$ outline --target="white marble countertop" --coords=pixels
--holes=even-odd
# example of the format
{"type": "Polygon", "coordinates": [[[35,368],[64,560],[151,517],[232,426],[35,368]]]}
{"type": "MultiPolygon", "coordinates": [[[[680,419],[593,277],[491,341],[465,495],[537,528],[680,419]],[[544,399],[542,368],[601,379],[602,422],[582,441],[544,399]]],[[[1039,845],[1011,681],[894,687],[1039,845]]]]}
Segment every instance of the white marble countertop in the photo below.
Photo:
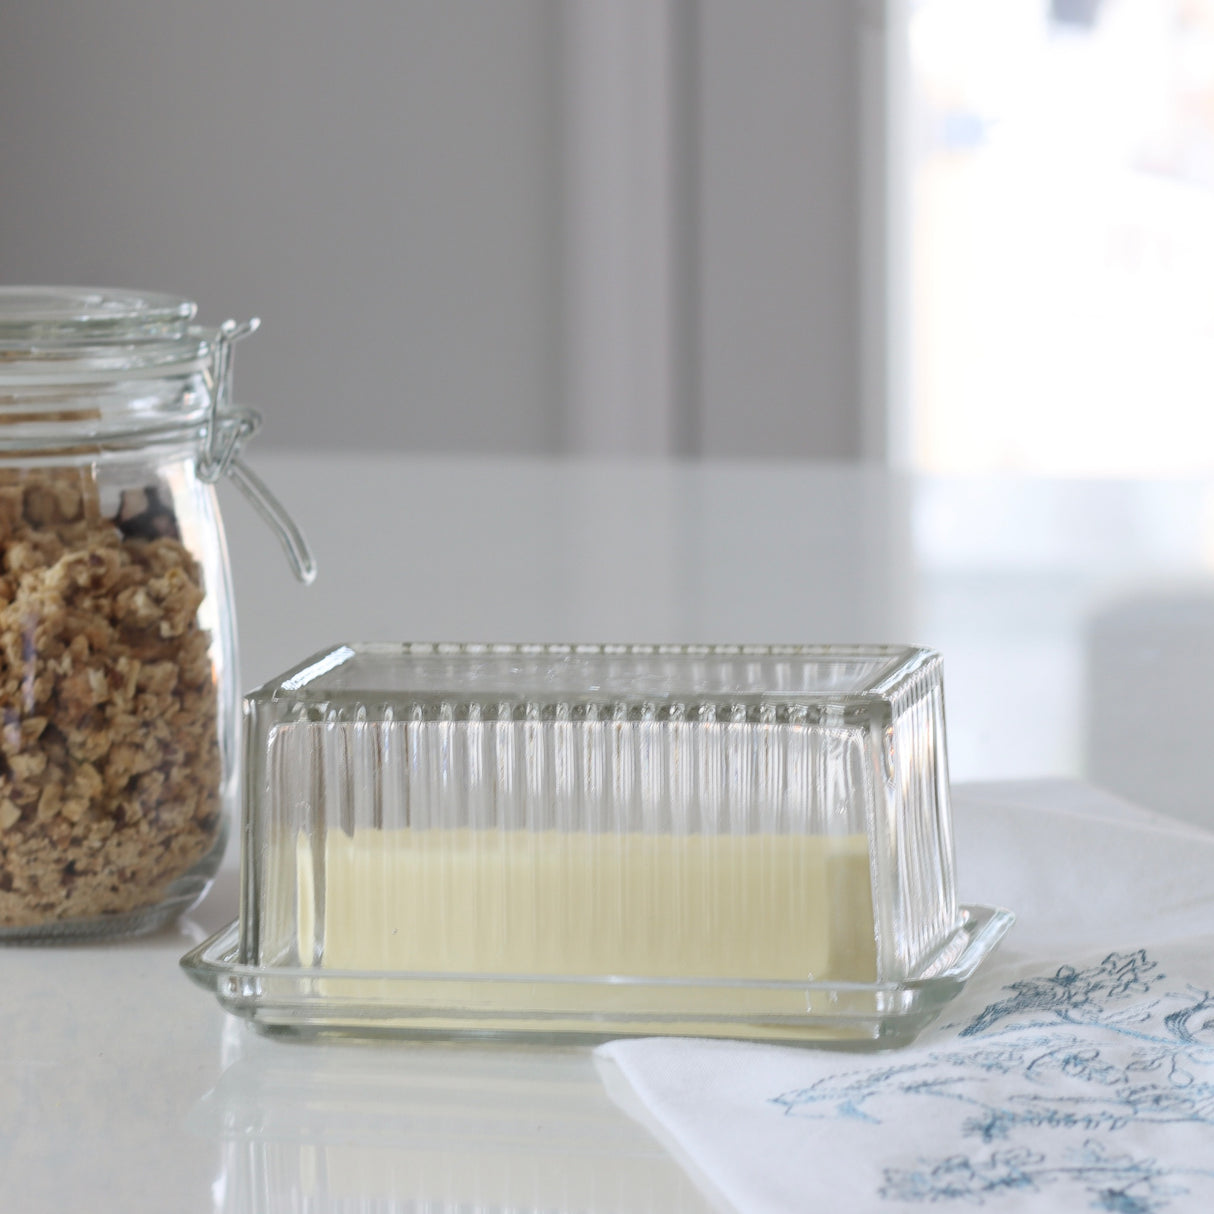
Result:
{"type": "MultiPolygon", "coordinates": [[[[237,588],[245,685],[262,681],[313,651],[341,640],[892,641],[930,644],[944,652],[952,767],[955,780],[1082,777],[1152,809],[1212,825],[1208,677],[1214,670],[1214,485],[922,480],[865,469],[823,466],[610,464],[343,456],[255,458],[253,463],[296,514],[315,546],[322,573],[313,588],[295,586],[271,536],[236,493],[223,495],[237,588]]],[[[285,1211],[710,1210],[714,1203],[652,1137],[611,1103],[587,1050],[454,1045],[399,1046],[291,1044],[257,1038],[179,973],[179,955],[236,915],[236,857],[231,852],[211,894],[176,927],[147,938],[101,945],[0,950],[0,1208],[22,1214],[72,1210],[245,1214],[285,1211]]]]}

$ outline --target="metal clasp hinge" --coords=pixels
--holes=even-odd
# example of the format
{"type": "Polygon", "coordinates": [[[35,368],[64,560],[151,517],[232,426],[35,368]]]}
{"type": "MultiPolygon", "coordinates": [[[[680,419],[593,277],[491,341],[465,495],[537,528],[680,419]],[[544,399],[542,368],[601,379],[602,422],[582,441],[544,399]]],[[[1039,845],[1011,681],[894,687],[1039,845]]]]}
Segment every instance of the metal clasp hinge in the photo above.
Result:
{"type": "Polygon", "coordinates": [[[315,581],[317,569],[315,559],[303,534],[286,509],[265,484],[239,457],[240,447],[260,429],[261,417],[255,410],[231,406],[232,345],[253,333],[260,327],[260,319],[255,317],[241,324],[230,318],[220,326],[215,340],[211,376],[211,404],[206,423],[198,469],[199,477],[206,483],[213,484],[226,475],[240,490],[279,538],[295,576],[305,585],[315,581]]]}

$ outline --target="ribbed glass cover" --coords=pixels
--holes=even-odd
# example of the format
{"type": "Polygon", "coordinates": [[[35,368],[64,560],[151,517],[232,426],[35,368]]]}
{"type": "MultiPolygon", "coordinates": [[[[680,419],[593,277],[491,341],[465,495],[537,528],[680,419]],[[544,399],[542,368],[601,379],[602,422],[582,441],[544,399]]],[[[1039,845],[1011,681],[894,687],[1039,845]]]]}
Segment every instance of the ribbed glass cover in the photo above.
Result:
{"type": "Polygon", "coordinates": [[[755,982],[904,980],[934,961],[957,930],[940,659],[929,651],[903,647],[767,647],[343,645],[316,656],[247,696],[244,878],[240,948],[245,962],[376,974],[608,976],[755,982]]]}

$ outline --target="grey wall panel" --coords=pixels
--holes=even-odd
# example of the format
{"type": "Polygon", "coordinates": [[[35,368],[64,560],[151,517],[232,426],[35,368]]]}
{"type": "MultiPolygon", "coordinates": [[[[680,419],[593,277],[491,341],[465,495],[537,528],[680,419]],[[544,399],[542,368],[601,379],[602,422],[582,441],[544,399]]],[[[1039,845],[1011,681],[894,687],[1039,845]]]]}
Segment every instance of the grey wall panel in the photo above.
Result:
{"type": "Polygon", "coordinates": [[[419,449],[546,450],[555,446],[558,361],[558,105],[553,0],[463,0],[249,3],[238,0],[73,0],[69,3],[14,0],[0,12],[0,274],[4,281],[83,282],[165,289],[194,296],[214,323],[231,314],[261,313],[265,328],[237,354],[237,393],[269,415],[264,442],[419,449]]]}
{"type": "MultiPolygon", "coordinates": [[[[259,313],[265,328],[237,354],[237,396],[267,412],[266,446],[529,452],[610,449],[614,427],[578,423],[578,399],[611,400],[569,362],[598,337],[576,326],[596,309],[572,306],[577,165],[570,151],[580,119],[571,116],[570,0],[296,0],[290,5],[254,0],[11,0],[0,7],[0,280],[130,285],[193,295],[208,320],[259,313]]],[[[684,221],[670,228],[672,439],[641,415],[623,429],[685,454],[846,457],[861,454],[859,111],[855,0],[665,0],[680,40],[670,53],[670,130],[685,132],[666,183],[684,221]]],[[[652,357],[652,329],[637,320],[624,358],[652,357]]],[[[662,278],[637,272],[635,284],[611,288],[625,301],[662,278]]],[[[622,249],[646,249],[647,228],[618,238],[622,249]]],[[[655,139],[620,140],[652,160],[655,139]]],[[[647,181],[655,166],[638,162],[627,181],[647,181]]],[[[610,359],[612,334],[603,334],[596,353],[610,359]]]]}
{"type": "Polygon", "coordinates": [[[849,0],[747,0],[702,0],[701,127],[701,449],[708,454],[856,457],[861,455],[861,394],[859,5],[849,0]]]}

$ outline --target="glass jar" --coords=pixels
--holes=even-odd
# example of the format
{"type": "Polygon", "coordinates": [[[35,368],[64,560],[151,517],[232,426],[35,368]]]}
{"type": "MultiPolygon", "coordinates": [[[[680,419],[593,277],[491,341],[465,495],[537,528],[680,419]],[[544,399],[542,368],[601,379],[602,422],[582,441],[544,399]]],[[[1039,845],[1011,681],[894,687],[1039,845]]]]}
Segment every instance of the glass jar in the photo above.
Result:
{"type": "Polygon", "coordinates": [[[265,487],[236,457],[240,446],[259,426],[257,414],[229,406],[231,346],[258,322],[206,330],[194,324],[195,304],[165,295],[108,290],[0,287],[0,940],[113,935],[152,930],[201,898],[220,862],[237,793],[239,694],[235,621],[227,552],[213,483],[229,474],[277,528],[300,577],[309,582],[315,570],[302,538],[265,487]]]}

